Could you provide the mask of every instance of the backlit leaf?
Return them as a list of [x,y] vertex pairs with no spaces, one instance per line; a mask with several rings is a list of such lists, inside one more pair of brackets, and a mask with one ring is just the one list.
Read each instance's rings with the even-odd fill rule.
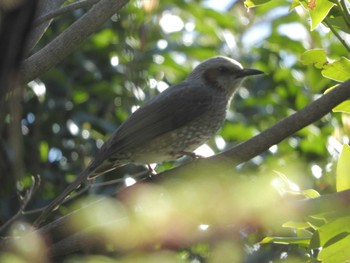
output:
[[344,144],[341,154],[338,161],[337,167],[336,184],[337,192],[345,190],[350,189],[350,146]]

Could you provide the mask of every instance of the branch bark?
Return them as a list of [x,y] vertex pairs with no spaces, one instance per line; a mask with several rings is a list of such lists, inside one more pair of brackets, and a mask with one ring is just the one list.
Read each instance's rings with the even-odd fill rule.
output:
[[[45,32],[49,26],[52,20],[47,20],[43,23],[37,26],[35,23],[30,33],[28,40],[26,44],[25,51],[26,56],[24,57],[27,57],[42,37]],[[39,3],[35,17],[40,17],[45,14],[49,13],[53,10],[57,10],[56,9],[63,4],[64,0],[39,0],[38,3]]]
[[81,1],[75,2],[73,3],[58,9],[58,8],[49,12],[46,12],[40,16],[39,15],[35,21],[34,20],[34,25],[37,26],[45,22],[49,21],[54,18],[58,16],[63,15],[67,13],[69,13],[75,10],[80,8],[89,7],[98,2],[100,0],[83,0]]
[[99,29],[110,17],[121,9],[129,0],[102,0],[96,4],[84,15],[67,29],[39,51],[23,61],[20,74],[23,82],[26,83],[34,79],[56,65],[69,55],[91,35]]

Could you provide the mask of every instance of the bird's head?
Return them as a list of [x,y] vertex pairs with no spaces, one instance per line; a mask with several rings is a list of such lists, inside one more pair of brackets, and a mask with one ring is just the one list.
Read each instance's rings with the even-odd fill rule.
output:
[[228,93],[229,96],[233,94],[233,93],[239,86],[244,77],[254,75],[262,74],[263,72],[259,70],[245,68],[238,62],[230,58],[222,56],[218,56],[206,60],[198,65],[189,75],[186,80],[190,82],[194,82],[203,84],[208,86],[208,87],[217,89]]

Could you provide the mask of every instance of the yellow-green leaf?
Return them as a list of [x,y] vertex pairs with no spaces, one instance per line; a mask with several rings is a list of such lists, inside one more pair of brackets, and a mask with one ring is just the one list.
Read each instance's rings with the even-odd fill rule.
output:
[[310,227],[308,223],[307,222],[299,221],[289,221],[285,223],[281,226],[288,228],[297,229],[305,229]]
[[289,237],[265,237],[261,242],[260,240],[260,244],[267,244],[271,243],[280,244],[289,244],[307,245],[305,246],[309,245],[310,239],[311,238],[307,238]]
[[339,158],[336,171],[336,188],[338,192],[341,191],[345,190],[350,189],[350,146],[349,146],[345,144],[344,143],[342,151]]
[[304,65],[308,65],[312,64],[317,68],[322,69],[323,67],[327,62],[326,52],[324,50],[320,49],[313,49],[305,52],[301,55],[301,61]]
[[349,248],[350,238],[349,234],[346,232],[341,233],[343,234],[339,234],[339,236],[335,238],[335,243],[322,249],[318,255],[317,259],[325,263],[343,262],[347,262],[350,257],[350,252]]
[[322,262],[328,263],[339,262],[346,262],[346,260],[350,258],[350,252],[349,248],[350,238],[350,226],[349,222],[350,218],[349,216],[343,216],[345,217],[340,217],[320,227],[316,233],[319,237],[319,244],[322,248],[317,258]]
[[[334,112],[338,112],[350,114],[350,100],[347,100],[343,102],[338,105],[331,110]],[[338,84],[332,87],[327,89],[324,93],[325,94],[327,93],[338,86]]]
[[308,190],[303,190],[301,193],[305,195],[308,198],[316,198],[320,196],[320,195],[316,190],[312,189],[306,189]]
[[333,112],[340,112],[350,114],[350,100],[347,100],[343,102],[338,105],[334,108],[333,107]]
[[323,66],[322,75],[327,78],[341,82],[343,82],[348,79],[350,79],[350,60],[344,57],[341,57],[340,59],[332,63],[327,64]]
[[294,8],[300,5],[300,4],[299,0],[293,0],[291,5],[290,6],[289,11],[293,10]]
[[335,4],[333,2],[326,0],[314,0],[308,2],[307,7],[308,10],[311,18],[311,31],[313,30],[325,19],[329,12]]

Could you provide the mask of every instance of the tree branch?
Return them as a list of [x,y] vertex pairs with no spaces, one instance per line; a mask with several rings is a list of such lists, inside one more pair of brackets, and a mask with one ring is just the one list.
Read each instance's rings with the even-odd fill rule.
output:
[[[37,26],[33,25],[32,29],[28,38],[28,40],[25,49],[25,57],[27,58],[33,49],[42,37],[45,32],[49,26],[51,22],[52,21],[47,21],[40,24],[42,25]],[[53,10],[57,9],[57,8],[63,4],[64,0],[38,0],[39,4],[35,15],[36,18],[39,17],[44,14],[49,13]],[[32,23],[35,23],[35,19],[34,22]]]
[[82,1],[75,2],[73,3],[68,5],[52,11],[52,12],[47,13],[37,18],[34,22],[34,26],[37,26],[56,17],[70,12],[80,8],[89,7],[98,2],[100,0],[84,0]]
[[23,82],[26,83],[41,75],[48,70],[56,65],[71,53],[91,35],[99,29],[109,18],[123,7],[129,0],[102,0],[94,5],[88,12],[75,22],[66,30],[44,47],[39,51],[27,59],[22,64],[21,76]]

